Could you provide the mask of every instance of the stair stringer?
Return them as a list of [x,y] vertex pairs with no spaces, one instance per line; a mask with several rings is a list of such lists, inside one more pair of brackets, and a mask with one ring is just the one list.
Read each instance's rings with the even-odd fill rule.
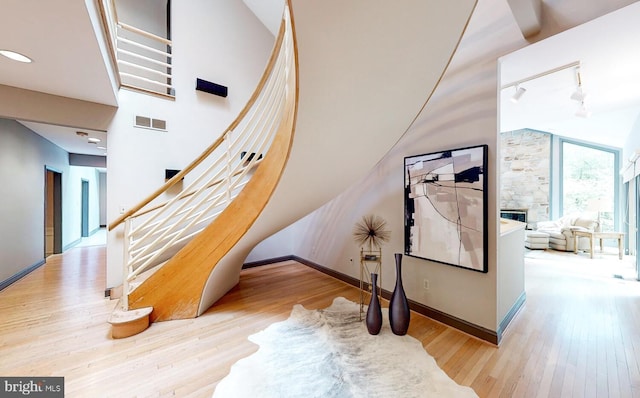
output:
[[205,285],[212,270],[249,229],[264,208],[277,185],[288,159],[292,143],[297,108],[293,105],[292,110],[282,123],[266,155],[243,190],[215,220],[196,236],[161,268],[129,294],[129,309],[154,307],[150,317],[152,322],[196,317]]

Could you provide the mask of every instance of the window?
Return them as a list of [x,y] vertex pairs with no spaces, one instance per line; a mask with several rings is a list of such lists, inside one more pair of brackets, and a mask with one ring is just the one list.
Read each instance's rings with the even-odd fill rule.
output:
[[616,230],[615,219],[617,191],[617,151],[566,141],[562,140],[561,145],[561,157],[562,161],[561,174],[561,207],[563,215],[579,213],[591,213],[600,220],[600,231],[612,231]]

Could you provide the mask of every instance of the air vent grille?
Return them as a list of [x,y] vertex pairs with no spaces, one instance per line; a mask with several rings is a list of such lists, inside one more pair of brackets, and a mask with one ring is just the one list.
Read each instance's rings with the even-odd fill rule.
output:
[[156,119],[152,119],[151,122],[151,128],[161,130],[166,130],[166,121],[164,120]]
[[136,114],[134,122],[134,127],[149,129],[162,131],[166,131],[166,121],[159,119],[154,119],[149,117],[137,115]]

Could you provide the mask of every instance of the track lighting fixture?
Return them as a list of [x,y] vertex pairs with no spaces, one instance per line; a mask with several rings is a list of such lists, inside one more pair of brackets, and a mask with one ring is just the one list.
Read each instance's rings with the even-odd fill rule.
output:
[[526,91],[526,89],[522,87],[520,87],[517,83],[515,87],[516,91],[512,97],[511,96],[511,101],[514,103],[518,103],[518,102],[524,94]]
[[576,116],[584,118],[588,118],[591,116],[591,112],[586,108],[584,101],[581,101],[581,104],[575,115]]

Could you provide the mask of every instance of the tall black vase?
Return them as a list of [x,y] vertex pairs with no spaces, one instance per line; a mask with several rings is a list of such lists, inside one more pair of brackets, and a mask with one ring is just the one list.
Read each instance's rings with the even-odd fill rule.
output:
[[369,305],[367,311],[365,320],[368,332],[373,335],[376,335],[380,332],[382,324],[382,316],[381,307],[377,292],[378,291],[377,284],[377,279],[378,275],[375,273],[371,273],[371,297]]
[[410,311],[408,301],[405,292],[403,288],[401,268],[402,260],[402,254],[398,253],[395,253],[396,273],[396,283],[389,304],[389,319],[392,332],[397,335],[405,335],[408,330],[410,319]]

